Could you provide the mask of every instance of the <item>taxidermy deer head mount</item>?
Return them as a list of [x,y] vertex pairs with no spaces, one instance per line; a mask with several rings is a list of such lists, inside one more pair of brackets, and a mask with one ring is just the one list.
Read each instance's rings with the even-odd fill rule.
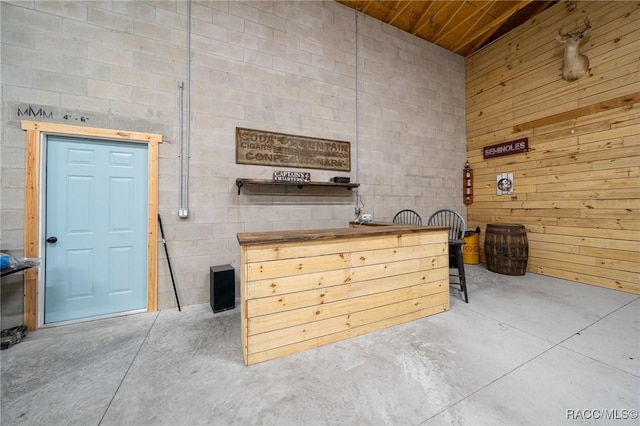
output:
[[589,70],[589,60],[586,56],[579,53],[578,49],[580,43],[584,37],[590,33],[591,27],[589,20],[585,18],[585,30],[562,34],[560,29],[556,38],[561,43],[565,44],[564,51],[562,74],[563,79],[570,81],[575,81],[584,75]]

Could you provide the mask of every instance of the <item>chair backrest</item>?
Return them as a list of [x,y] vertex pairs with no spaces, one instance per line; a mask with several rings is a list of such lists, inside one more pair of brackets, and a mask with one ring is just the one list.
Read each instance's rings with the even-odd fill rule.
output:
[[435,212],[428,218],[428,226],[440,226],[449,227],[449,240],[463,240],[466,229],[465,221],[459,213],[449,209],[443,209]]
[[400,211],[395,215],[393,219],[393,223],[405,224],[416,225],[421,225],[422,221],[421,216],[416,212],[410,209],[405,209]]

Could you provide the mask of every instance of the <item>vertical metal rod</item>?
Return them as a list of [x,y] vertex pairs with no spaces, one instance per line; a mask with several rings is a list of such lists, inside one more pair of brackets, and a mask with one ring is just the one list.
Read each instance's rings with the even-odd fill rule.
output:
[[[355,139],[354,137],[355,145],[354,149],[355,155],[355,182],[359,182],[359,121],[359,56],[359,41],[358,34],[359,30],[358,25],[358,16],[359,12],[355,10],[355,53],[355,91],[354,95],[355,105],[355,115],[354,119],[355,125]],[[358,188],[354,189],[355,195],[355,211],[360,213],[360,197]],[[360,215],[356,213],[356,217]]]
[[189,207],[189,189],[190,183],[189,184],[190,149],[190,139],[191,133],[190,131],[191,115],[191,40],[192,13],[191,6],[191,0],[187,0],[187,47],[186,45],[187,53],[187,74],[186,115],[186,145],[185,186],[185,204],[184,208],[188,211]]
[[184,133],[184,99],[184,83],[181,79],[178,83],[179,91],[179,153],[178,157],[179,161],[179,202],[178,215],[180,217],[183,206],[183,167]]
[[[359,161],[360,157],[358,153],[358,126],[359,128],[358,115],[360,115],[358,97],[358,80],[359,82],[358,74],[359,70],[358,61],[361,59],[358,59],[358,11],[355,10],[355,39],[356,44],[355,46],[356,64],[355,87],[354,99],[356,103],[355,108],[355,115],[354,119],[355,123],[355,150],[355,166],[356,172],[355,181],[359,183],[360,168]],[[355,211],[360,213],[360,192],[358,192],[358,188],[354,189],[356,197],[356,202]],[[360,216],[357,212],[355,216]]]
[[358,54],[359,56],[358,21],[358,12],[356,9],[355,14],[355,158],[355,181],[359,183],[359,157],[358,153],[359,131],[359,74],[359,61]]
[[158,216],[158,221],[160,229],[165,252],[167,260],[171,278],[176,299],[178,310],[181,311],[181,308],[176,287],[175,281],[172,269],[167,246],[165,238],[161,218],[159,213]]

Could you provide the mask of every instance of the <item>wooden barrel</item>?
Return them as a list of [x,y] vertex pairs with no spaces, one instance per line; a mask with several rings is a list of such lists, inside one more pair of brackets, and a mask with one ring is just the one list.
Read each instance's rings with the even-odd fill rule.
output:
[[491,271],[508,275],[525,275],[528,258],[528,244],[525,225],[500,223],[487,224],[484,245],[487,267]]

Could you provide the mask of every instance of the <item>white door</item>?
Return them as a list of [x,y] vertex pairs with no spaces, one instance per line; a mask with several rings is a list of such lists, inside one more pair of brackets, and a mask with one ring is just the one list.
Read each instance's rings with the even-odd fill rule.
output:
[[48,135],[46,146],[46,204],[45,235],[44,322],[49,323],[87,318],[144,309],[147,303],[147,205],[148,177],[147,144],[128,143]]

